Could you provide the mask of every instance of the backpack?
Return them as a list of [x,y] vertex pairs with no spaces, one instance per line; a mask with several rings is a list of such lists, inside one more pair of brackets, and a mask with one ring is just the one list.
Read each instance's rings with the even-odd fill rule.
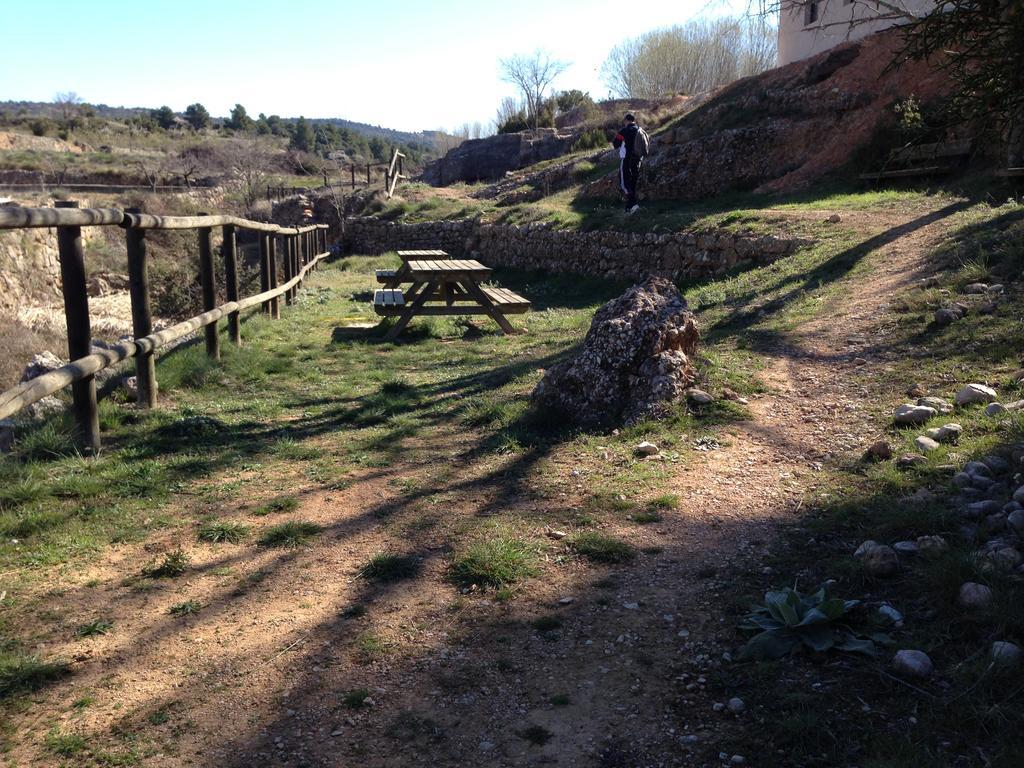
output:
[[649,155],[650,145],[650,138],[643,128],[637,126],[637,131],[634,137],[633,146],[633,156],[640,158],[644,158]]

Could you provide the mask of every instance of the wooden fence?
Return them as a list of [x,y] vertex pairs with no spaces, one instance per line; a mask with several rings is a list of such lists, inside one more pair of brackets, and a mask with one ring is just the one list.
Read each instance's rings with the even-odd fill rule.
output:
[[[240,312],[258,305],[272,318],[280,318],[280,296],[290,305],[308,272],[328,255],[327,225],[319,224],[292,228],[225,215],[161,216],[146,214],[137,209],[80,209],[75,201],[61,201],[53,208],[0,208],[0,229],[56,228],[68,341],[70,364],[0,393],[0,420],[12,416],[24,408],[71,385],[77,441],[86,453],[95,454],[100,445],[95,373],[131,358],[135,358],[139,405],[148,408],[156,404],[157,387],[154,351],[204,327],[206,352],[212,359],[220,359],[218,321],[226,316],[229,341],[241,345]],[[92,350],[82,226],[119,226],[125,230],[134,339],[97,351]],[[147,230],[196,229],[199,269],[204,312],[154,334],[149,297],[146,238]],[[259,232],[261,293],[240,299],[236,229]],[[212,228],[221,227],[226,303],[217,306]],[[278,255],[284,279],[279,285]]]
[[[406,156],[395,149],[389,163],[368,163],[364,165],[349,164],[338,168],[340,175],[337,185],[342,188],[349,186],[353,190],[357,188],[357,184],[363,184],[363,174],[365,169],[365,187],[371,187],[374,169],[383,169],[383,187],[388,199],[392,196],[399,180],[406,180],[410,177],[404,174],[404,160]],[[266,191],[266,199],[270,201],[283,199],[298,194],[308,194],[319,191],[334,189],[327,171],[322,171],[323,185],[315,188],[278,185],[268,185]]]

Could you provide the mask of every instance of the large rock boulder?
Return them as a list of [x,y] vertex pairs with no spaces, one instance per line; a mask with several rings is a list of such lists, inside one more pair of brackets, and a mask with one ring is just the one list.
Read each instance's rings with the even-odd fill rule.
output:
[[644,419],[662,417],[677,403],[682,401],[694,377],[691,361],[696,351],[699,336],[693,316],[676,287],[665,278],[651,277],[605,305],[597,312],[579,353],[549,369],[531,396],[535,405],[558,412],[578,425],[589,428],[635,423]]

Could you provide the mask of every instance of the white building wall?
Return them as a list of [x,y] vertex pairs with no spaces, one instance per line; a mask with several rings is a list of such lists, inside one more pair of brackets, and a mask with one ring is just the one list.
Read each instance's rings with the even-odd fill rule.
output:
[[[780,66],[812,56],[847,41],[852,41],[903,22],[892,10],[869,0],[781,0],[778,47],[778,62]],[[887,4],[917,16],[922,15],[935,7],[937,0],[887,0]]]

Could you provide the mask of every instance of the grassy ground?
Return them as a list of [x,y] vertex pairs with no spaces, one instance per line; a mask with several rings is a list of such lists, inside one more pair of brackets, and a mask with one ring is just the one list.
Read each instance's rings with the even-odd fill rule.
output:
[[[252,315],[243,326],[244,345],[215,366],[204,359],[201,345],[182,348],[159,361],[162,409],[147,414],[117,402],[103,403],[104,454],[89,461],[67,453],[66,425],[56,421],[21,436],[17,451],[0,463],[0,570],[6,577],[0,632],[0,694],[9,713],[27,712],[35,694],[70,672],[65,659],[35,650],[53,634],[85,637],[118,631],[101,615],[80,622],[50,610],[66,582],[85,579],[91,564],[121,547],[168,537],[206,547],[235,542],[249,559],[268,549],[314,543],[326,532],[299,512],[310,493],[349,488],[398,465],[413,468],[387,481],[397,500],[368,502],[376,524],[414,549],[425,537],[439,543],[445,581],[461,589],[489,587],[503,600],[516,600],[568,562],[566,553],[594,567],[626,566],[651,556],[622,532],[657,523],[680,503],[668,490],[703,440],[729,440],[730,427],[749,416],[744,407],[723,401],[706,410],[609,434],[577,434],[538,418],[528,408],[528,395],[544,369],[578,345],[597,305],[623,291],[623,284],[516,272],[496,272],[495,280],[532,298],[536,311],[521,319],[530,333],[506,339],[463,318],[420,320],[399,344],[381,341],[380,332],[355,326],[375,321],[368,304],[373,268],[390,260],[356,256],[320,271],[279,322]],[[1023,679],[986,668],[984,654],[992,639],[1024,640],[1019,579],[985,570],[964,545],[885,582],[865,581],[850,554],[859,542],[942,533],[955,543],[955,522],[944,502],[952,466],[1021,438],[1019,423],[969,410],[955,415],[966,431],[958,446],[942,449],[911,473],[857,461],[847,445],[805,490],[799,513],[768,559],[774,587],[797,583],[803,590],[829,578],[842,596],[893,601],[908,618],[897,642],[929,651],[943,674],[912,689],[887,674],[886,656],[870,661],[836,655],[721,667],[709,683],[717,695],[742,695],[752,712],[730,733],[729,749],[791,766],[1019,765]],[[939,284],[901,289],[875,318],[866,367],[850,376],[880,430],[906,387],[918,380],[942,397],[966,380],[989,381],[1010,399],[1021,396],[1009,376],[1019,366],[1021,241],[1020,206],[975,206],[949,197],[880,192],[774,202],[789,213],[787,226],[814,234],[818,243],[776,263],[684,289],[705,333],[701,373],[706,387],[749,395],[765,387],[757,377],[834,304],[858,289],[880,265],[882,247],[914,234],[916,226],[888,227],[882,222],[898,207],[919,206],[918,223],[948,221],[949,234],[926,265],[940,274]],[[157,708],[132,725],[132,741],[89,743],[54,712],[40,741],[48,755],[85,764],[142,763],[166,714]],[[459,502],[451,480],[464,463],[480,468],[479,488],[502,487],[527,498],[575,496],[554,516],[525,504],[481,503],[487,514],[459,517],[441,514]],[[974,312],[945,330],[930,325],[930,312],[965,284],[980,279],[1007,283],[1007,296],[992,315]],[[428,565],[404,551],[381,551],[361,565],[361,578],[378,585],[414,578]],[[139,591],[188,568],[188,553],[169,548],[126,564]],[[969,618],[953,608],[952,594],[968,576],[997,589],[997,610]],[[730,597],[712,610],[736,623],[764,582],[724,567]],[[353,640],[353,653],[369,659],[398,653],[393,639],[366,632]],[[707,217],[730,226],[764,214],[752,206],[728,213],[664,212],[665,217]],[[667,462],[636,462],[631,447],[642,438],[660,443]],[[569,457],[585,473],[586,485],[568,488],[556,463]],[[175,620],[203,612],[203,601],[191,597],[166,607]],[[539,532],[546,525],[569,529],[568,547],[555,547]],[[897,453],[908,450],[917,431],[889,433]],[[244,591],[261,572],[224,575]],[[557,632],[557,619],[541,616],[533,629]],[[848,212],[834,225],[822,222],[821,210]],[[367,691],[358,688],[347,706],[361,707]],[[99,691],[82,691],[84,710]],[[352,617],[368,610],[362,603],[351,605]]]

